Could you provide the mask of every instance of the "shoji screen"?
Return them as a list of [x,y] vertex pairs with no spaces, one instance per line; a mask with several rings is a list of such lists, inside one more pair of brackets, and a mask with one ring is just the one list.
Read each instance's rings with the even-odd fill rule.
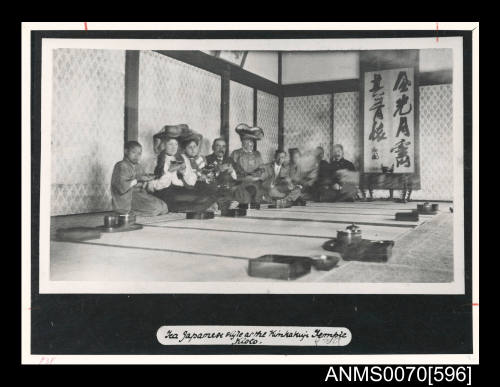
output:
[[111,200],[109,186],[113,165],[123,157],[124,122],[124,72],[125,56],[124,51],[112,50],[70,49],[56,49],[53,55],[53,94],[51,140],[52,167],[51,172],[51,215],[61,215],[111,210]]
[[140,51],[139,87],[139,140],[143,145],[143,158],[145,166],[153,170],[156,160],[152,147],[153,143],[152,136],[167,124],[176,124],[185,123],[203,135],[202,154],[209,154],[212,140],[220,134],[221,81],[220,76],[152,51]]
[[322,146],[325,151],[325,158],[330,159],[331,127],[331,94],[319,95],[293,97],[286,97],[284,100],[284,144],[286,150],[293,147],[297,147],[303,152],[314,149],[318,146]]
[[254,104],[253,97],[253,89],[249,87],[233,81],[230,81],[230,88],[229,121],[229,150],[232,151],[241,147],[241,143],[238,135],[235,131],[236,126],[241,123],[245,123],[251,126],[253,125]]
[[344,148],[344,157],[354,163],[358,170],[360,166],[359,125],[359,92],[346,92],[334,94],[334,144],[342,144]]
[[420,86],[420,146],[421,190],[415,191],[412,197],[418,199],[452,200],[453,196],[453,132],[452,97],[452,84],[442,85]]
[[272,161],[274,153],[278,146],[278,122],[279,98],[276,96],[259,90],[257,94],[257,126],[261,127],[264,131],[264,138],[258,143],[258,148],[263,158],[264,162],[268,162]]

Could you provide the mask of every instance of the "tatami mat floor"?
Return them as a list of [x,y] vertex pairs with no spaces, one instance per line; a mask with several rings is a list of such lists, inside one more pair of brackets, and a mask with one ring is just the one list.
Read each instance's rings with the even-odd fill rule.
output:
[[[421,215],[419,222],[401,222],[394,219],[395,212],[416,208],[417,202],[403,204],[385,201],[348,203],[309,203],[304,207],[294,207],[286,209],[273,209],[249,210],[247,217],[235,218],[216,217],[210,220],[185,220],[185,214],[172,214],[151,218],[138,218],[137,222],[145,226],[141,230],[119,233],[103,233],[100,239],[76,243],[51,241],[50,279],[54,281],[232,281],[279,281],[250,277],[247,272],[248,261],[265,254],[314,255],[327,253],[321,247],[326,240],[336,236],[336,232],[354,222],[362,228],[364,239],[395,240],[393,255],[388,263],[345,262],[340,260],[338,267],[326,272],[312,270],[310,274],[295,280],[315,282],[448,282],[453,280],[453,215],[449,210],[450,203],[441,203],[438,215]],[[104,213],[51,217],[51,237],[60,228],[79,226],[97,226],[102,224]]]

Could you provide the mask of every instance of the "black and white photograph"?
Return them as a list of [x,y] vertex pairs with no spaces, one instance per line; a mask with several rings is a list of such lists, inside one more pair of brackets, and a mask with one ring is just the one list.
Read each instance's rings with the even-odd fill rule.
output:
[[[80,32],[65,38],[65,27],[51,22],[31,46],[23,42],[25,74],[31,74],[31,91],[22,89],[32,110],[23,112],[23,146],[38,148],[39,170],[33,169],[33,153],[23,154],[23,166],[38,176],[39,187],[31,186],[31,218],[37,220],[37,258],[23,263],[29,294],[50,295],[194,295],[370,295],[379,297],[403,295],[470,295],[472,257],[466,257],[470,227],[471,181],[464,181],[464,169],[471,159],[464,149],[471,146],[472,123],[463,122],[469,102],[464,99],[464,88],[470,91],[471,67],[465,64],[464,37],[442,28],[393,37],[378,32],[320,37],[288,38],[270,30],[267,38],[203,37],[183,39],[181,32],[172,38],[133,37],[133,33],[119,38],[92,23],[82,22]],[[324,325],[317,335],[331,338],[319,345],[349,347],[357,335],[348,324]],[[166,347],[175,330],[166,322],[150,334]],[[287,343],[278,329],[258,343],[262,345],[310,345]],[[204,330],[189,323],[172,325],[192,326],[193,340]],[[218,323],[213,329],[224,331],[220,326],[260,325]],[[212,336],[199,344],[213,345],[219,337]],[[323,333],[337,326],[335,334]],[[287,323],[266,326],[292,326]]]

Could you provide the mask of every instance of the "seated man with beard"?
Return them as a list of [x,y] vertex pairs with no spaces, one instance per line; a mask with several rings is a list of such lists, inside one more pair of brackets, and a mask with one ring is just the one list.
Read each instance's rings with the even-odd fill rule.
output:
[[333,157],[326,174],[326,172],[318,179],[319,195],[319,202],[326,202],[349,201],[354,201],[357,195],[357,188],[359,177],[353,164],[353,163],[343,158],[344,153],[342,145],[336,144],[333,148]]
[[227,145],[224,138],[220,137],[214,140],[212,144],[213,153],[207,156],[205,160],[206,164],[202,172],[208,182],[216,186],[217,192],[217,202],[220,209],[226,208],[233,209],[237,208],[239,204],[239,200],[249,202],[249,194],[244,192],[244,197],[240,197],[241,192],[235,188],[238,186],[237,175],[233,165],[233,160],[227,156]]

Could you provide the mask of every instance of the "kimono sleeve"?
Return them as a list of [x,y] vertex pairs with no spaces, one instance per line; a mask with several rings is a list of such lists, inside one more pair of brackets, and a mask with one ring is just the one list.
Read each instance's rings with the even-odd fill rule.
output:
[[113,190],[119,194],[122,195],[128,191],[132,188],[132,182],[135,178],[135,175],[132,169],[123,162],[120,162],[115,165],[112,175],[111,184]]

